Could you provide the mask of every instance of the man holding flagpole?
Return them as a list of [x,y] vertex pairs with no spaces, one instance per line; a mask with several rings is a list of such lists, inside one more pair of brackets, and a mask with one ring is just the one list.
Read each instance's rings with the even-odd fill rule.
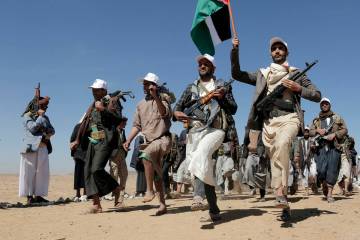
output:
[[[321,93],[311,82],[305,75],[296,81],[289,80],[289,74],[300,71],[298,69],[289,65],[287,58],[289,53],[288,49],[288,45],[282,38],[275,37],[270,40],[269,49],[273,62],[266,68],[262,68],[255,72],[248,72],[241,69],[239,61],[239,39],[233,38],[233,48],[231,52],[231,62],[232,76],[235,80],[255,86],[256,89],[247,125],[247,128],[255,130],[262,131],[262,139],[271,162],[272,180],[271,186],[275,189],[276,199],[275,206],[280,208],[289,209],[287,198],[287,192],[289,172],[289,156],[291,147],[291,143],[296,136],[303,125],[303,114],[300,103],[300,99],[304,98],[315,102],[319,102],[321,98]],[[280,85],[285,86],[285,90],[269,106],[266,106],[266,113],[257,111],[256,104]]]

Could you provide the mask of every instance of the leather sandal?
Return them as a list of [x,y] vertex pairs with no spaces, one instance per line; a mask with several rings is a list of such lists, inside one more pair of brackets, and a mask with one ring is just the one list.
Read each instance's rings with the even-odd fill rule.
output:
[[143,198],[143,203],[150,202],[155,198],[156,194],[153,192],[152,191],[152,195],[148,196],[150,195],[146,194],[145,195]]

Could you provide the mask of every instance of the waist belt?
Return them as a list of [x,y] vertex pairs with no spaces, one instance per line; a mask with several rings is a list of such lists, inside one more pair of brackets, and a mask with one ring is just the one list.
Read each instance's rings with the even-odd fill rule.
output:
[[287,101],[280,99],[275,99],[273,103],[271,104],[273,104],[275,108],[286,111],[294,111],[295,106],[294,105],[292,102]]
[[274,109],[269,112],[269,118],[271,118],[283,116],[288,114],[296,112],[293,110],[284,110],[276,109],[276,108]]
[[101,140],[105,138],[105,131],[103,130],[99,130],[101,131],[95,131],[91,132],[91,133],[90,137],[95,140]]

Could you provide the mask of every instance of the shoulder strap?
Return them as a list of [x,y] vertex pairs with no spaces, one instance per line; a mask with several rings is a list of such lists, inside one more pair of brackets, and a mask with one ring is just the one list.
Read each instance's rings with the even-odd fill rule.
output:
[[86,112],[86,113],[81,123],[76,136],[76,141],[79,142],[81,142],[80,141],[84,135],[86,131],[90,121],[90,116],[94,106],[94,101],[89,107]]
[[199,81],[199,83],[198,84],[201,89],[207,94],[209,93],[209,92],[203,84]]

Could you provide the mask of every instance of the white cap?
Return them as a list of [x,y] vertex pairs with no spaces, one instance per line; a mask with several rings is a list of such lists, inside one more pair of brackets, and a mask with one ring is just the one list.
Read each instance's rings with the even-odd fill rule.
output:
[[273,44],[277,43],[281,43],[282,44],[288,49],[288,45],[287,42],[285,42],[282,38],[278,37],[274,37],[270,39],[270,50],[271,48],[273,45]]
[[144,78],[139,81],[141,82],[146,81],[154,83],[157,85],[159,84],[160,80],[158,76],[155,74],[150,72],[146,74]]
[[321,99],[320,104],[323,102],[329,102],[327,103],[331,104],[330,100],[327,98],[325,97]]
[[214,57],[208,54],[203,54],[205,55],[201,55],[196,58],[196,59],[198,62],[202,59],[206,59],[210,62],[211,62],[214,67],[217,65],[215,65],[215,61]]
[[94,83],[88,88],[100,89],[104,89],[107,90],[107,82],[105,80],[99,79],[95,79]]

